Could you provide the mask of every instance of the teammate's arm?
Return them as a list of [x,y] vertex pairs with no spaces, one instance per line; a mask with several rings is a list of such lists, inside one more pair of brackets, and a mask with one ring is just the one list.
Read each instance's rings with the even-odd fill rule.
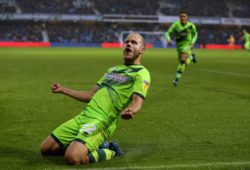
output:
[[174,29],[174,25],[173,23],[165,34],[165,37],[168,43],[172,45],[173,44],[173,40],[171,40],[170,36],[172,33]]
[[143,103],[144,99],[136,94],[133,94],[132,96],[132,100],[129,106],[124,109],[121,113],[121,118],[126,119],[132,119],[134,114],[140,110]]
[[197,39],[198,35],[195,25],[193,25],[192,30],[192,45],[191,43],[192,47],[192,49]]
[[58,83],[53,83],[51,86],[52,92],[55,93],[60,93],[73,98],[79,101],[81,101],[87,103],[91,100],[92,97],[96,92],[99,88],[98,84],[97,86],[96,84],[90,91],[77,91],[67,88],[62,85]]

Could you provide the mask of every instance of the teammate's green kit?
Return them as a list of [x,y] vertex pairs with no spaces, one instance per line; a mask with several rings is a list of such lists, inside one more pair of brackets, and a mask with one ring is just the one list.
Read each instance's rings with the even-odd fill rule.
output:
[[189,21],[184,25],[181,24],[180,21],[175,21],[177,22],[173,23],[166,33],[165,35],[168,42],[170,39],[170,35],[173,33],[175,37],[178,55],[180,58],[180,54],[182,53],[186,53],[190,56],[192,55],[191,46],[191,45],[195,43],[197,39],[197,33],[195,25]]
[[245,33],[244,35],[244,39],[245,43],[244,44],[244,48],[250,50],[250,34],[249,33]]
[[86,107],[81,113],[72,119],[66,122],[53,131],[51,135],[59,144],[65,148],[74,140],[84,143],[86,145],[90,152],[96,150],[104,141],[109,139],[116,129],[117,127],[121,111],[127,107],[131,100],[132,94],[135,94],[145,99],[150,82],[150,76],[148,70],[144,66],[140,65],[120,65],[110,68],[104,75],[96,84],[100,87]]
[[[191,49],[193,43],[194,45],[197,39],[197,33],[196,28],[194,24],[188,21],[187,22],[185,25],[182,25],[180,21],[177,21],[173,23],[168,30],[165,35],[167,41],[169,41],[171,40],[170,35],[173,34],[174,34],[176,42],[178,57],[180,63],[178,66],[175,80],[173,81],[174,85],[178,85],[178,82],[185,69],[186,65],[190,63],[191,61],[192,60],[195,64],[196,60],[195,57],[192,53]],[[183,54],[184,53],[188,55],[188,57],[184,64],[181,60],[181,54]]]

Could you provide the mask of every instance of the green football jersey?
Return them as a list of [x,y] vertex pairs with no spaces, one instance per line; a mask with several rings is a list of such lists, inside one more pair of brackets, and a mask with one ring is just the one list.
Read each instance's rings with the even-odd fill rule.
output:
[[166,33],[165,36],[168,42],[170,40],[170,36],[173,32],[176,40],[176,43],[177,47],[189,45],[194,44],[196,42],[198,33],[197,34],[196,28],[194,24],[188,21],[185,25],[183,25],[179,22],[181,21],[175,21],[170,27]]
[[86,108],[96,109],[96,114],[89,115],[97,119],[102,120],[105,122],[109,122],[115,120],[119,116],[121,111],[131,102],[131,98],[132,94],[136,94],[145,99],[150,83],[150,75],[148,71],[144,66],[140,65],[125,65],[125,64],[110,68],[104,75],[97,83],[101,87],[95,94],[92,99]]
[[246,43],[250,42],[250,34],[249,33],[245,33],[247,34],[244,34],[244,39],[245,43]]

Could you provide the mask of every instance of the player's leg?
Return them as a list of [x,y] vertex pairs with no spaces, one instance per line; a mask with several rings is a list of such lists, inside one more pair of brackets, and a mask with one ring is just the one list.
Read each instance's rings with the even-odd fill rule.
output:
[[179,60],[179,66],[178,64],[176,75],[174,80],[173,81],[173,85],[177,86],[181,77],[185,70],[187,63],[188,61],[190,64],[190,58],[187,62],[188,56],[188,54],[186,53],[180,53]]
[[46,138],[42,143],[40,149],[41,153],[43,156],[50,155],[63,155],[65,151],[65,148],[70,144],[72,140],[74,140],[77,133],[78,133],[79,129],[78,125],[75,119],[74,118],[64,123],[55,129],[51,134],[51,135]]
[[117,153],[109,148],[106,149],[102,149],[94,150],[88,153],[89,163],[94,163],[103,161],[112,159],[113,158],[116,156],[120,156],[115,154]]
[[82,143],[77,141],[73,141],[69,146],[66,151],[64,157],[65,155],[65,160],[70,164],[76,165],[83,164],[87,164],[91,161],[89,161],[89,157],[87,156],[88,152],[88,148]]
[[[105,128],[98,134],[85,140],[88,147],[90,151],[88,155],[90,159],[90,163],[101,162],[99,161],[109,160],[117,156],[123,156],[124,154],[117,142],[112,141],[107,145],[108,142],[104,142],[107,144],[104,144],[103,141],[106,141],[110,138],[117,128],[118,123],[119,119],[119,115],[114,121],[110,123],[110,125],[106,128]],[[96,141],[101,141],[101,143],[96,143]],[[98,146],[102,146],[98,148],[97,149]]]
[[[117,127],[117,121],[119,120],[114,120],[107,129],[99,122],[95,120],[91,121],[90,119],[87,124],[82,124],[81,128],[78,134],[75,139],[70,145],[67,149],[65,153],[65,158],[68,163],[76,165],[83,164],[85,164],[99,162],[106,160],[109,160],[116,156],[122,156],[123,154],[122,150],[120,149],[118,144],[114,142],[112,142],[108,144],[103,145],[104,141],[111,137],[111,136],[116,129]],[[83,119],[81,123],[85,123]]]
[[180,47],[177,49],[179,58],[179,64],[177,68],[177,71],[175,79],[173,81],[173,85],[177,86],[179,83],[179,81],[181,77],[184,72],[187,65],[190,64],[191,61],[196,62],[195,55],[193,55],[191,49],[189,45]]
[[[100,132],[94,135],[94,131],[92,131],[93,133],[86,134],[86,132],[81,131],[77,136],[75,140],[70,144],[65,153],[65,158],[68,163],[71,164],[75,165],[84,164],[94,163],[112,159],[115,155],[115,151],[112,150],[108,147],[102,148],[98,147],[103,143],[104,139],[103,132]],[[85,128],[88,129],[90,128]]]
[[190,57],[193,63],[197,63],[197,61],[195,53],[192,53],[192,55]]
[[247,50],[250,50],[250,42],[248,42],[244,44],[244,48]]
[[73,141],[69,146],[66,151],[65,153],[65,157],[66,161],[70,164],[76,165],[93,163],[109,160],[116,156],[114,151],[113,151],[110,149],[98,149],[91,151],[89,151],[88,147],[80,141]]
[[56,141],[52,136],[48,136],[42,143],[40,147],[41,154],[44,156],[49,155],[62,155],[64,154],[64,150],[62,146],[56,142]]
[[192,60],[193,63],[197,63],[196,55],[193,53],[192,54],[192,50],[187,48],[187,50],[185,50],[182,52],[188,54],[188,58],[186,58],[186,64],[190,64]]
[[112,140],[109,144],[106,140],[99,148],[100,149],[109,149],[115,152],[115,156],[123,156],[124,154],[123,150],[122,150],[117,142],[113,141]]

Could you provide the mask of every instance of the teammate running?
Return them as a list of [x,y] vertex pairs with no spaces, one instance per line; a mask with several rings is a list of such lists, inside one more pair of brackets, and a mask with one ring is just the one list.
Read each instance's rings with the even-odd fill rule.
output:
[[188,13],[185,11],[180,11],[179,16],[179,20],[173,23],[166,33],[165,35],[167,42],[172,46],[173,42],[169,36],[173,33],[175,37],[178,56],[179,62],[175,79],[173,81],[173,85],[177,86],[182,75],[187,65],[191,62],[195,63],[197,62],[194,53],[193,55],[191,49],[193,48],[195,43],[197,39],[197,33],[195,25],[189,21],[188,20]]
[[250,35],[244,28],[243,32],[244,36],[244,49],[249,50],[250,50]]

